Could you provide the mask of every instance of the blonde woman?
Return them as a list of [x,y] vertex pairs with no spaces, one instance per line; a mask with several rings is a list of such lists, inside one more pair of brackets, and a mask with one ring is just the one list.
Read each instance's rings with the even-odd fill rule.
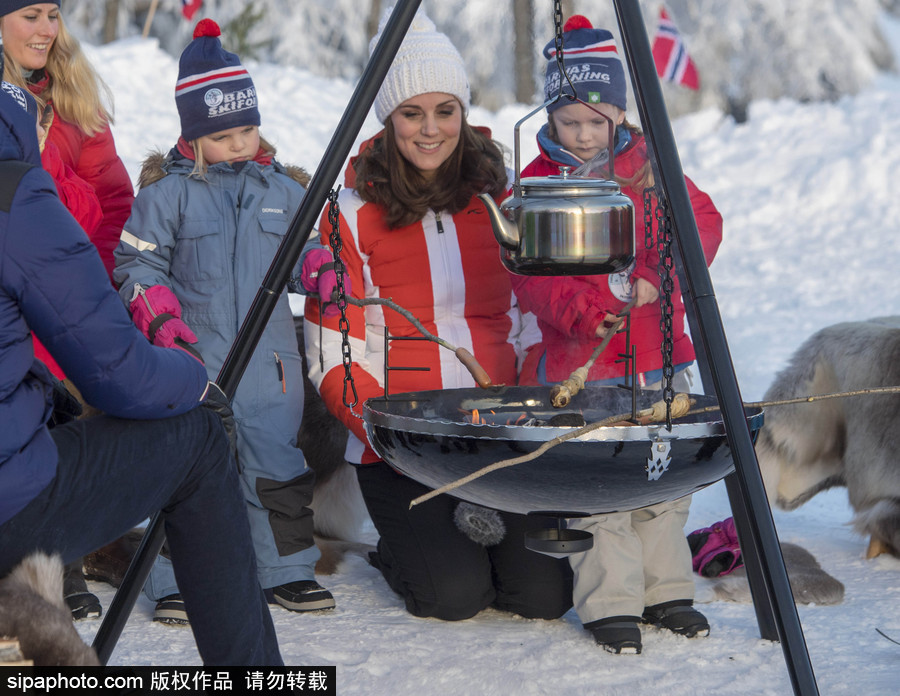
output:
[[66,30],[58,2],[29,3],[23,0],[0,0],[0,25],[5,63],[3,79],[29,90],[43,106],[49,104],[52,108],[52,118],[46,139],[57,147],[64,163],[93,188],[100,202],[104,218],[91,238],[110,277],[114,266],[113,252],[134,200],[134,189],[124,165],[118,156],[110,128],[113,116],[104,105],[104,97],[109,101],[109,91],[82,51],[79,42]]

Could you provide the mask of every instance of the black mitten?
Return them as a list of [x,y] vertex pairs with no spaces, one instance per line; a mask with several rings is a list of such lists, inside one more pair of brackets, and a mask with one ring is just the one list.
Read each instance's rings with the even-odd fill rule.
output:
[[50,419],[48,422],[48,429],[74,420],[82,414],[83,408],[78,399],[67,390],[63,382],[59,380],[54,380],[53,387],[53,411]]
[[203,403],[203,406],[215,412],[220,418],[230,443],[236,462],[237,460],[237,448],[236,444],[237,440],[235,419],[228,398],[219,386],[214,382],[210,381],[208,385],[206,399]]

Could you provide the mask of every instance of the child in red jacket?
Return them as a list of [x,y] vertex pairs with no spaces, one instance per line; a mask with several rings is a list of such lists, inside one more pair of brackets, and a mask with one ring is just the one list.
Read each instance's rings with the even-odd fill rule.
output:
[[[641,653],[640,622],[654,624],[689,637],[707,635],[710,628],[704,616],[692,607],[694,592],[691,555],[684,533],[691,497],[636,510],[573,520],[569,526],[593,532],[594,548],[569,558],[575,574],[574,605],[585,628],[591,631],[597,643],[612,653]],[[609,119],[614,123],[614,178],[633,202],[640,220],[645,189],[653,186],[653,177],[641,130],[625,121],[627,83],[611,32],[593,28],[587,19],[576,14],[566,23],[563,38],[566,79],[560,79],[554,40],[543,49],[548,61],[544,94],[548,101],[559,95],[562,83],[564,96],[548,106],[548,122],[537,135],[541,154],[521,172],[522,177],[559,174],[561,166],[602,178],[608,177]],[[659,389],[662,369],[659,295],[658,252],[645,249],[641,233],[634,261],[625,271],[610,275],[550,277],[512,276],[513,286],[523,308],[537,315],[543,341],[530,349],[519,382],[553,384],[565,380],[573,370],[584,365],[627,303],[635,301],[629,320],[636,357],[636,384],[645,389]],[[684,309],[677,283],[672,294],[674,388],[689,392],[688,367],[695,357],[690,340],[684,329]],[[722,218],[707,195],[686,180],[707,263],[711,262],[721,240]],[[625,370],[617,355],[625,351],[625,334],[617,334],[587,374],[590,384],[620,383]],[[578,101],[569,100],[573,87]]]

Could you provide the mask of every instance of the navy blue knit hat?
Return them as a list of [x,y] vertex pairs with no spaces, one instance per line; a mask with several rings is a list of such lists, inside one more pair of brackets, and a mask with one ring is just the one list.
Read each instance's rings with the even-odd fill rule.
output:
[[[0,17],[32,5],[37,4],[34,0],[0,0]],[[60,0],[46,0],[46,1],[56,5],[60,5]]]
[[[566,73],[575,89],[577,98],[587,103],[607,103],[626,110],[626,85],[623,65],[619,57],[613,35],[607,30],[594,28],[586,17],[574,14],[564,25],[563,42],[563,59]],[[556,59],[556,41],[550,41],[542,52],[548,60],[544,89],[545,101],[555,98],[560,92],[560,75]],[[549,106],[546,110],[550,113],[573,102],[564,97]],[[563,81],[563,94],[570,94],[572,89],[568,87],[568,81]]]
[[217,24],[209,19],[203,19],[198,23],[193,35],[194,39],[184,50],[180,58],[178,80],[176,84],[175,97],[181,123],[182,135],[186,140],[191,141],[206,135],[236,127],[260,124],[257,94],[251,78],[240,62],[238,56],[223,49],[219,37],[221,32]]

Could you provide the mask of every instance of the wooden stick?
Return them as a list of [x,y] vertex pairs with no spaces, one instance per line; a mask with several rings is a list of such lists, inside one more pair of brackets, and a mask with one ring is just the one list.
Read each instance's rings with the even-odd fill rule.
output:
[[561,443],[588,433],[596,429],[622,422],[631,416],[631,412],[614,415],[600,421],[586,425],[545,442],[533,452],[522,456],[497,462],[441,487],[433,490],[414,499],[410,502],[409,509],[432,498],[461,486],[494,471],[530,461],[535,459],[551,448]]
[[142,38],[147,38],[158,4],[159,0],[152,0],[145,23],[142,34]]
[[584,388],[589,371],[601,353],[605,350],[612,338],[616,334],[626,315],[634,306],[636,300],[631,300],[620,312],[617,319],[606,333],[603,340],[594,350],[588,361],[570,374],[569,378],[551,388],[550,397],[552,406],[556,408],[563,408],[568,405],[572,397]]
[[[402,315],[427,339],[436,343],[452,351],[469,372],[479,387],[485,388],[493,386],[503,386],[492,384],[490,377],[487,372],[477,361],[475,357],[467,349],[454,346],[444,339],[430,333],[412,313],[394,302],[389,298],[359,298],[345,297],[347,303],[355,306],[362,307],[369,305],[379,305],[386,306]],[[332,301],[337,304],[336,289],[332,295]]]

